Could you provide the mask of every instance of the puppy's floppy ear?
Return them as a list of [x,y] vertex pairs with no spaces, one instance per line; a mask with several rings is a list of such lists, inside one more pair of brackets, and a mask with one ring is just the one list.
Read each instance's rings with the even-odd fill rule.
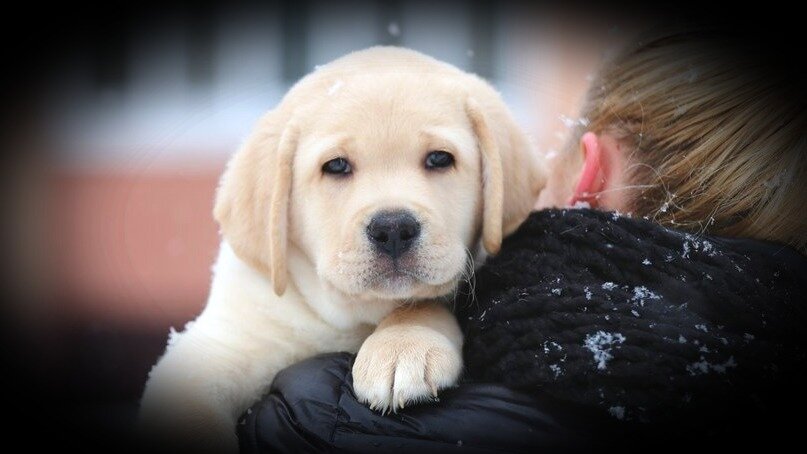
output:
[[292,164],[299,134],[298,129],[284,112],[276,110],[268,113],[262,117],[252,134],[241,148],[231,159],[221,179],[215,200],[214,215],[222,234],[239,258],[270,276],[277,296],[284,294],[287,279],[286,256],[289,202],[292,174]]
[[495,254],[499,251],[503,237],[513,232],[526,218],[533,206],[541,189],[545,186],[545,170],[540,166],[527,138],[512,118],[501,100],[496,96],[485,96],[487,102],[483,104],[470,97],[466,100],[466,112],[476,136],[482,160],[482,196],[483,202],[482,237],[484,249],[490,254]]

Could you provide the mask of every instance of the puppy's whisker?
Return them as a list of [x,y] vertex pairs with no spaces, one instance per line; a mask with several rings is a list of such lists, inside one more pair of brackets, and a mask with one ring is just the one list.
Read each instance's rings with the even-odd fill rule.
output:
[[[468,296],[471,300],[471,304],[476,304],[475,293],[475,276],[474,257],[470,250],[466,247],[464,247],[465,257],[464,265],[460,272],[459,282],[464,282],[468,284],[468,290],[469,294]],[[457,298],[460,285],[456,285],[453,292],[452,303],[452,311],[456,311]]]

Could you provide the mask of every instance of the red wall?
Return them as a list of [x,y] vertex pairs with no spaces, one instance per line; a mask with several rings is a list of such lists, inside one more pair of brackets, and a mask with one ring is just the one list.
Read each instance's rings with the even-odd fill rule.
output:
[[61,171],[50,178],[49,240],[52,246],[51,274],[55,299],[67,315],[140,324],[178,323],[191,317],[204,306],[210,280],[210,270],[218,245],[217,227],[212,217],[213,198],[221,167],[188,175],[164,171],[159,173],[136,173],[114,172],[93,173]]

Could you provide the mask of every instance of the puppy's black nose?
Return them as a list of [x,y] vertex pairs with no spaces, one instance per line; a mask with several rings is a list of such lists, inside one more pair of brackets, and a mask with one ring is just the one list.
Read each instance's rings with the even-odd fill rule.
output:
[[375,245],[379,250],[395,259],[399,257],[410,248],[420,234],[421,227],[419,222],[412,215],[405,211],[395,211],[391,212],[384,212],[374,215],[367,228],[367,235],[371,243]]

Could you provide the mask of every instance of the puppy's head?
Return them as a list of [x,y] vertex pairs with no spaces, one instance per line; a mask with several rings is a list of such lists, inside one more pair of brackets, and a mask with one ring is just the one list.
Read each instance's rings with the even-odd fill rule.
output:
[[515,124],[497,93],[481,79],[415,52],[393,48],[373,48],[338,59],[299,81],[276,109],[263,117],[247,142],[231,161],[221,181],[214,212],[226,240],[241,258],[271,276],[276,293],[281,294],[287,285],[286,250],[290,242],[312,261],[319,276],[333,288],[359,299],[420,299],[448,294],[471,265],[471,254],[480,240],[489,253],[497,252],[503,236],[513,230],[526,217],[544,180],[543,171],[534,161],[528,142]]

